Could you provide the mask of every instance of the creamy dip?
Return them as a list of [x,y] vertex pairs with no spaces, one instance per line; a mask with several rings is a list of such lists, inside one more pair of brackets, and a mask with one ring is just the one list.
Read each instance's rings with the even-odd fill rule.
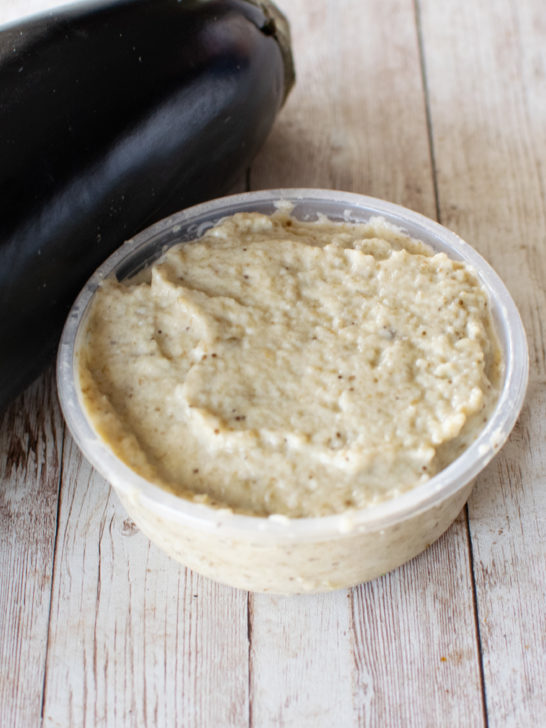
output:
[[455,458],[479,434],[497,398],[502,363],[485,293],[473,269],[411,238],[378,217],[363,225],[326,220],[300,222],[282,210],[271,216],[248,212],[225,219],[196,241],[175,246],[143,273],[127,281],[106,280],[95,294],[79,350],[80,382],[85,406],[93,424],[117,456],[141,475],[186,498],[257,515],[318,516],[358,509],[391,498],[428,480]]

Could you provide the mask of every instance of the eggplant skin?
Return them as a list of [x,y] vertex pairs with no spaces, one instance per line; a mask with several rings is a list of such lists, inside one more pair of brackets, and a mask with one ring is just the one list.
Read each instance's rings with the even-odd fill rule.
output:
[[122,0],[81,5],[40,16],[0,30],[0,336],[0,411],[40,373],[53,356],[70,304],[93,271],[117,247],[146,226],[186,206],[224,194],[242,174],[265,139],[287,93],[287,48],[278,43],[274,23],[263,8],[243,0]]

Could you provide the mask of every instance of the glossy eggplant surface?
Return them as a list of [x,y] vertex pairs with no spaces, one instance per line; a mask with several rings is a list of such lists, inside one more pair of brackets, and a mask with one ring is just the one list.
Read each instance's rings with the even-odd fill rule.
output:
[[66,314],[75,296],[96,267],[125,240],[153,222],[191,204],[223,194],[240,177],[266,137],[294,79],[286,23],[270,3],[239,0],[122,0],[73,6],[0,29],[0,289],[1,305],[0,410],[38,375],[52,358]]

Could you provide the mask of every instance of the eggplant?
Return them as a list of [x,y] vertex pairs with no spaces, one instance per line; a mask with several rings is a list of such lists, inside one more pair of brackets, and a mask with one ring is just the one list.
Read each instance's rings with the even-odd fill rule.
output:
[[71,302],[96,267],[123,242],[148,225],[184,207],[225,193],[243,173],[266,137],[294,79],[288,24],[269,0],[112,0],[69,7],[0,29],[0,291],[1,309],[0,410],[32,381],[52,359]]

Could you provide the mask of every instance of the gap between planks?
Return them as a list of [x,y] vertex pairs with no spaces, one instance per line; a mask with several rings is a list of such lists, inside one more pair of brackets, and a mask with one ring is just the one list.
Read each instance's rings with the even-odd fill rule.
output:
[[[433,123],[430,102],[430,94],[428,82],[421,15],[421,7],[420,0],[413,0],[414,5],[415,21],[418,43],[419,57],[426,113],[428,142],[429,146],[433,180],[436,220],[442,225],[441,210],[434,139]],[[487,711],[486,686],[484,670],[480,625],[478,600],[474,567],[474,561],[468,505],[464,504],[464,518],[468,548],[468,563],[472,589],[472,596],[474,619],[474,626],[478,655],[479,672],[482,700],[481,699],[483,721],[484,727],[488,728],[489,723]]]

